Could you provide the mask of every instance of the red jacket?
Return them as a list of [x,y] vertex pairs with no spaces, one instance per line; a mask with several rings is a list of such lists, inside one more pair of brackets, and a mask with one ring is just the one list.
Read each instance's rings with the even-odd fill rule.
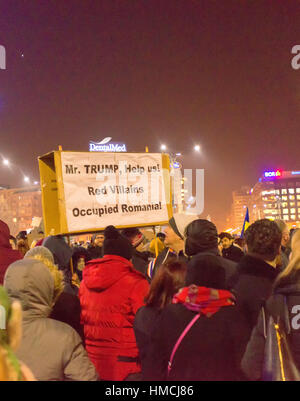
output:
[[81,322],[84,326],[86,348],[90,358],[94,364],[99,375],[102,380],[124,380],[129,374],[141,372],[140,365],[138,361],[138,350],[133,328],[133,323],[137,310],[144,305],[144,299],[149,289],[149,284],[142,274],[134,269],[132,263],[122,257],[114,255],[106,255],[101,259],[93,260],[87,263],[83,273],[83,279],[80,286],[79,295],[81,306]]
[[15,250],[12,249],[9,241],[10,233],[9,228],[6,223],[0,220],[0,285],[2,285],[4,279],[5,273],[9,265],[18,260],[23,258],[23,257],[19,251]]

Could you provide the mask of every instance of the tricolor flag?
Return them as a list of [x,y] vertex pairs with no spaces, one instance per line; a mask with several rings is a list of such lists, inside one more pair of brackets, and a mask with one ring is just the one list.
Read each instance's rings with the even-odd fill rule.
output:
[[250,224],[249,217],[249,211],[247,206],[247,209],[245,217],[243,226],[240,238],[243,238],[244,236],[245,231],[246,231]]

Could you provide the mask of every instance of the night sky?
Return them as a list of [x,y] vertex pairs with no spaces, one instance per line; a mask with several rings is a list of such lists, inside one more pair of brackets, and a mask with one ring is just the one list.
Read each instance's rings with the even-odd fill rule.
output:
[[[0,45],[5,46],[7,53],[7,70],[0,70],[0,153],[22,168],[33,179],[39,179],[37,157],[61,146],[66,150],[88,150],[88,140],[98,141],[108,136],[127,144],[128,150],[142,152],[148,144],[150,152],[157,152],[163,142],[175,152],[183,152],[183,168],[205,168],[205,209],[203,216],[211,215],[214,222],[221,228],[230,210],[232,191],[244,184],[254,184],[265,169],[300,170],[300,71],[291,67],[291,48],[300,43],[300,1],[226,0],[7,0],[0,0]],[[0,183],[15,186],[25,185],[19,170],[9,171],[0,163]],[[193,151],[194,144],[200,144],[203,150],[198,155]]]

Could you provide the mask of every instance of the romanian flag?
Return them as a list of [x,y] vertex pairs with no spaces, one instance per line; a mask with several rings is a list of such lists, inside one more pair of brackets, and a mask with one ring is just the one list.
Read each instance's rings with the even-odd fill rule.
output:
[[245,231],[246,231],[250,224],[249,217],[249,211],[247,206],[247,209],[245,217],[243,226],[240,238],[243,238],[244,236]]

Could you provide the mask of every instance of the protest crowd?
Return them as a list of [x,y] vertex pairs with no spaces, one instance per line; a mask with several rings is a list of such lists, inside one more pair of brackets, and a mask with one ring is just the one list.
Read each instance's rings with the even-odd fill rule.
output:
[[[45,236],[41,231],[38,239],[29,244],[25,232],[21,232],[16,238],[12,237],[7,224],[0,220],[0,371],[0,380],[75,381],[198,381],[299,380],[300,357],[300,229],[289,232],[284,222],[264,219],[251,223],[241,238],[233,238],[229,233],[219,233],[213,222],[183,213],[175,213],[166,226],[150,240],[146,238],[142,228],[126,228],[119,230],[110,224],[101,232],[94,232],[90,243],[69,243],[63,235]],[[280,363],[273,367],[279,345],[287,347],[280,354]],[[284,370],[285,378],[277,379]]]

